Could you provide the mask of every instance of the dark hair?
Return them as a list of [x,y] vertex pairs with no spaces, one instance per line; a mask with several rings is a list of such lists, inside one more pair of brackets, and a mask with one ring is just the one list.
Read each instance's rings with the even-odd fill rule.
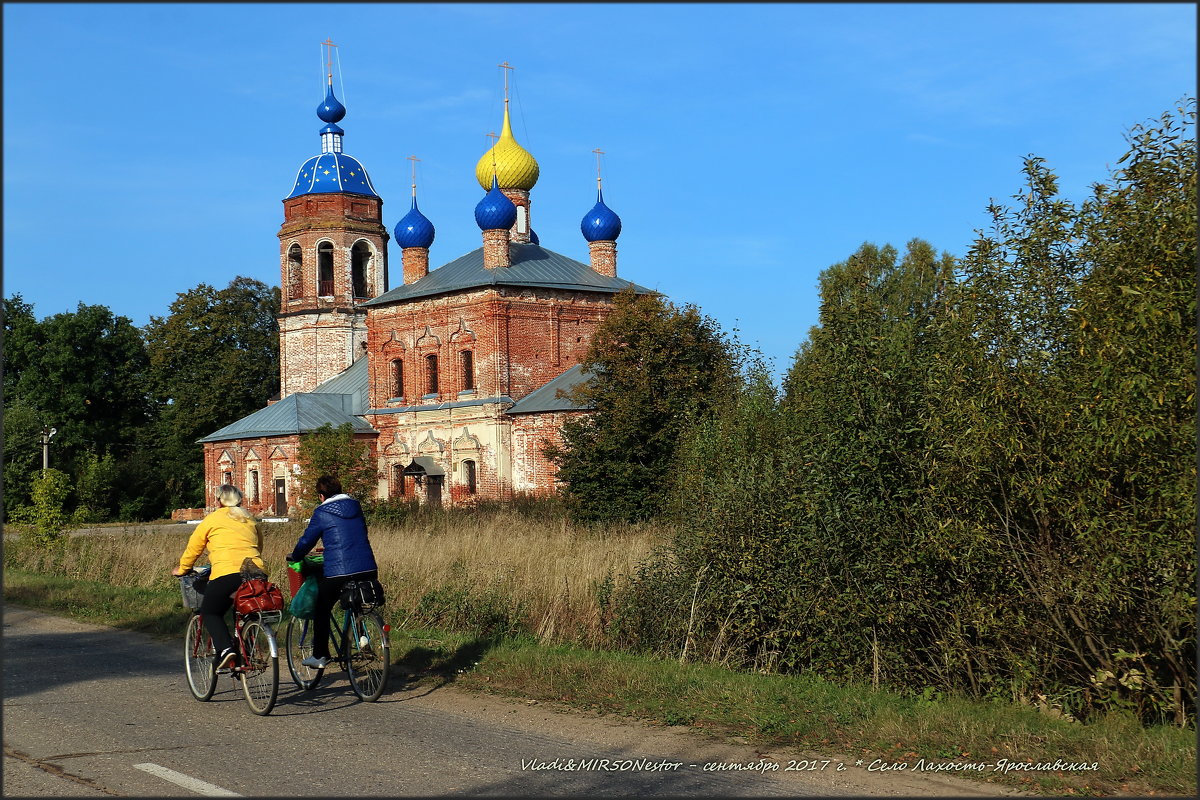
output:
[[320,476],[316,483],[316,493],[328,498],[344,492],[338,477],[327,475]]

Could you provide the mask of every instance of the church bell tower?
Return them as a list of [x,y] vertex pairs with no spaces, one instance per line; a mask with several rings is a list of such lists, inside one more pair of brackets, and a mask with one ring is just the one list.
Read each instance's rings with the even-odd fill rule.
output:
[[301,165],[291,193],[284,199],[284,221],[280,231],[281,276],[280,339],[281,398],[297,392],[307,392],[345,369],[366,353],[366,312],[359,304],[388,291],[387,231],[382,221],[382,199],[376,192],[362,164],[342,151],[343,129],[336,124],[346,116],[346,108],[335,96],[332,77],[333,42],[325,41],[329,53],[326,96],[316,113],[325,126],[320,129],[321,152]]

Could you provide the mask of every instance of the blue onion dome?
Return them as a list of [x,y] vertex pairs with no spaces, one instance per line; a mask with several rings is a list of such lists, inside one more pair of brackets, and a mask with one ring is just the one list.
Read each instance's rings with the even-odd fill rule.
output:
[[351,193],[379,197],[365,169],[358,160],[342,152],[342,140],[345,132],[336,123],[346,115],[346,107],[336,99],[330,84],[324,103],[317,110],[317,115],[326,125],[318,131],[321,139],[321,154],[309,159],[300,167],[292,190],[285,199],[313,193]]
[[498,187],[497,179],[493,177],[492,187],[475,208],[475,219],[481,230],[507,229],[512,227],[516,220],[517,212],[516,206],[512,202]]
[[429,248],[435,239],[435,228],[425,215],[418,209],[416,200],[414,196],[411,210],[400,220],[395,229],[395,241],[402,248],[418,247]]
[[323,102],[317,109],[317,116],[323,121],[327,123],[334,123],[338,122],[344,118],[346,114],[346,107],[335,97],[331,82],[328,87],[327,94]]
[[606,206],[603,201],[602,192],[598,191],[598,202],[585,216],[581,222],[581,230],[584,237],[588,242],[603,241],[615,241],[621,232],[622,225],[619,216]]
[[530,229],[529,238],[530,236],[530,244],[536,245],[540,245],[540,240],[536,233],[533,229]]
[[327,152],[311,158],[302,165],[298,171],[293,189],[285,199],[313,193],[350,193],[378,197],[364,167],[356,159],[341,152]]

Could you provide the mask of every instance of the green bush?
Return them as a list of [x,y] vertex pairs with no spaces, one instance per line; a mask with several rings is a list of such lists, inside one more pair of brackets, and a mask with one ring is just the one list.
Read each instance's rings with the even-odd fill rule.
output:
[[34,478],[32,488],[32,513],[35,537],[42,543],[49,543],[55,540],[69,527],[70,519],[64,508],[72,490],[69,476],[58,470],[50,468],[43,470]]

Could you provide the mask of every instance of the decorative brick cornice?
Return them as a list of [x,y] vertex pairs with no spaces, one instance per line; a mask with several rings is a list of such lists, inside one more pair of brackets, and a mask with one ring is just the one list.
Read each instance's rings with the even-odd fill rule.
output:
[[320,218],[298,220],[293,222],[285,222],[281,227],[278,233],[279,238],[283,238],[310,231],[347,231],[368,234],[381,237],[386,243],[390,238],[385,226],[378,222],[369,220],[359,221],[340,219]]

